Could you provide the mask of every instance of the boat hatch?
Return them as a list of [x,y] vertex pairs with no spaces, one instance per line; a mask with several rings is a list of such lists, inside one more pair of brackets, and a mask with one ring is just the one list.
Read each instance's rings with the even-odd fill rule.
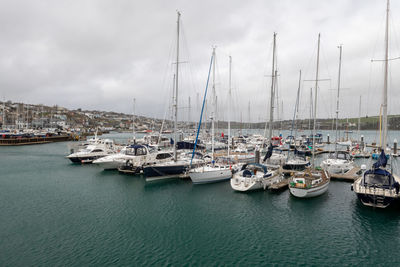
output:
[[303,178],[295,178],[294,181],[296,183],[304,183],[305,185],[305,179]]
[[312,185],[318,184],[318,183],[322,182],[322,180],[320,177],[319,179],[313,180],[312,181]]
[[156,158],[156,159],[160,160],[161,159],[171,158],[173,156],[169,153],[161,153],[157,155]]
[[246,168],[243,172],[243,177],[251,177],[253,175],[251,171],[247,169]]

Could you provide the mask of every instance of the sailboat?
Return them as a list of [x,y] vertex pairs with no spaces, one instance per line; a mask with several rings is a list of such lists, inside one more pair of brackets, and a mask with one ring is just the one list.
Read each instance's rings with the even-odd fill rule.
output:
[[[301,71],[300,69],[299,76],[299,82],[295,107],[293,120],[292,121],[291,133],[290,135],[291,137],[288,142],[289,148],[293,140],[294,150],[293,156],[288,156],[288,157],[285,163],[282,167],[285,170],[297,171],[301,171],[310,166],[310,162],[306,159],[305,155],[300,154],[297,149],[296,145],[297,133],[297,128],[295,129],[294,130],[295,122],[297,119],[298,113],[300,92],[301,82]],[[295,132],[294,136],[292,135],[293,133],[293,129]]]
[[[270,103],[270,109],[269,132],[269,147],[277,147],[283,144],[281,142],[282,137],[273,137],[273,128],[274,109],[275,93],[277,77],[276,62],[275,63],[276,55],[276,33],[274,33],[273,40],[272,68],[271,80]],[[283,165],[286,160],[286,154],[276,152],[271,154],[266,154],[262,162],[266,162],[269,166],[273,168],[277,168]]]
[[[191,179],[194,184],[204,183],[208,183],[217,182],[230,179],[232,176],[232,171],[229,165],[217,163],[214,158],[214,153],[215,135],[214,131],[215,127],[214,123],[215,119],[216,107],[215,76],[215,61],[216,59],[215,48],[214,46],[212,56],[213,60],[212,65],[213,63],[213,79],[212,92],[213,92],[212,96],[213,110],[211,118],[212,128],[211,127],[212,143],[212,151],[211,155],[212,161],[210,164],[204,165],[190,170],[189,175]],[[230,59],[230,73],[231,71],[231,57]]]
[[177,147],[177,139],[178,135],[177,128],[178,103],[178,99],[179,71],[179,45],[180,23],[180,13],[178,10],[177,15],[177,41],[176,62],[176,66],[174,83],[175,87],[174,120],[174,155],[173,160],[163,163],[145,166],[143,169],[144,174],[146,177],[146,181],[151,181],[163,179],[172,178],[187,177],[187,172],[192,165],[196,166],[205,162],[200,158],[196,158],[191,161],[189,157],[180,157],[178,160]]
[[[279,159],[279,153],[277,159],[278,164],[276,164],[274,161],[275,169],[270,168],[263,164],[255,163],[251,163],[243,165],[240,171],[234,174],[231,180],[231,187],[236,191],[247,191],[263,189],[265,190],[267,188],[272,184],[280,182],[283,178],[280,166],[275,166],[280,164]],[[270,165],[271,163],[269,160],[274,153],[273,152],[274,147],[272,143],[272,126],[273,114],[274,88],[274,77],[276,76],[275,65],[275,53],[276,37],[276,33],[274,33],[273,40],[273,56],[272,69],[273,77],[272,75],[271,97],[269,133],[269,137],[270,143],[268,150],[264,158],[264,163],[267,159]]]
[[385,154],[385,149],[387,149],[387,130],[388,126],[387,117],[387,104],[388,70],[388,62],[389,60],[388,55],[389,33],[389,0],[387,0],[386,21],[385,44],[384,75],[382,113],[382,123],[381,148],[381,152],[377,161],[367,171],[365,165],[363,166],[364,172],[361,177],[356,180],[352,186],[353,189],[361,203],[367,206],[382,208],[386,208],[392,203],[400,197],[399,193],[400,179],[397,175],[393,173],[388,164],[388,158],[389,154]]
[[[330,180],[329,176],[325,170],[320,171],[315,169],[315,145],[313,145],[312,150],[313,150],[312,157],[312,167],[302,172],[295,173],[289,180],[289,189],[291,194],[296,197],[303,198],[307,198],[319,196],[327,191],[329,186]],[[320,33],[318,36],[317,63],[316,70],[315,89],[314,100],[313,121],[314,119],[313,128],[313,144],[315,144],[316,130],[316,118],[317,100],[319,64],[320,38]]]
[[[321,167],[328,172],[328,174],[346,173],[354,168],[354,163],[349,154],[345,152],[341,151],[339,152],[337,147],[338,143],[338,123],[339,105],[340,93],[340,88],[341,66],[342,54],[342,45],[339,46],[339,54],[339,61],[338,80],[337,97],[336,120],[336,130],[335,134],[336,136],[335,149],[335,153],[328,158],[321,162]],[[350,143],[351,146],[351,140]]]

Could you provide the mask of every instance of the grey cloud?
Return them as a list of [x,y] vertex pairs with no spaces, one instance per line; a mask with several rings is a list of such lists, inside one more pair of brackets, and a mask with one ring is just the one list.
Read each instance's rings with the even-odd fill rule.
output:
[[[247,120],[247,107],[250,100],[252,121],[265,120],[268,114],[269,79],[270,69],[272,32],[278,32],[279,95],[284,102],[284,119],[292,118],[298,79],[298,69],[303,69],[304,79],[313,79],[315,70],[315,50],[318,31],[322,34],[321,78],[330,78],[331,82],[321,83],[318,113],[321,118],[333,115],[334,99],[331,88],[336,88],[338,56],[337,44],[344,43],[342,86],[350,89],[341,92],[341,117],[358,115],[358,95],[363,94],[363,112],[372,115],[379,113],[381,71],[379,63],[371,67],[370,59],[375,56],[382,58],[384,1],[318,1],[314,0],[300,1],[142,1],[46,1],[6,0],[0,3],[0,97],[32,103],[56,104],[72,108],[83,108],[132,112],[132,98],[137,98],[137,111],[141,114],[162,117],[170,100],[173,66],[173,49],[176,20],[176,8],[182,12],[183,34],[182,61],[190,61],[182,65],[180,100],[180,106],[184,112],[190,95],[193,107],[198,106],[196,94],[203,95],[212,45],[217,45],[218,67],[217,89],[220,102],[220,116],[227,118],[228,54],[232,55],[234,70],[234,119],[239,120],[242,112],[243,120]],[[400,8],[400,4],[392,0],[393,41],[391,45],[393,57],[398,56],[397,30],[399,23],[396,13]],[[391,64],[391,87],[389,91],[392,100],[400,94],[394,89],[399,85],[395,74],[400,66],[394,60]],[[308,116],[309,88],[314,85],[304,82],[303,86],[301,114],[303,118]],[[390,113],[400,113],[400,108],[389,100]]]

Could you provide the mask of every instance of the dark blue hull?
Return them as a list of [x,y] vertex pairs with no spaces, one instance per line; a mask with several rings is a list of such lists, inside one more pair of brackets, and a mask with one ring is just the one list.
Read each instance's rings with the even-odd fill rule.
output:
[[68,158],[72,161],[70,162],[77,163],[91,163],[95,160],[99,158],[101,158],[101,156],[91,156],[89,157],[74,157]]
[[183,165],[179,165],[161,166],[160,165],[156,166],[147,166],[143,168],[144,175],[147,177],[154,177],[171,176],[175,175],[178,176],[185,173],[189,167],[188,165],[184,164]]
[[310,166],[310,163],[305,163],[307,164],[287,164],[283,165],[282,169],[283,168],[285,170],[302,171],[307,167]]
[[364,205],[374,207],[385,208],[394,203],[396,199],[392,197],[384,196],[386,197],[368,194],[364,194],[358,193],[357,196],[358,198]]

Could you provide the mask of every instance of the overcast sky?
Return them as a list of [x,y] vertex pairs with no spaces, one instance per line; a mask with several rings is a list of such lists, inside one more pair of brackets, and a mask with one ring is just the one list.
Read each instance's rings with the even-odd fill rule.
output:
[[[222,1],[210,0],[194,1],[184,0],[180,1],[86,0],[75,1],[47,0],[36,1],[26,0],[0,0],[0,97],[8,100],[39,104],[56,104],[70,108],[94,109],[132,113],[132,99],[136,97],[136,114],[163,117],[170,103],[175,56],[176,22],[176,9],[182,13],[181,64],[179,95],[181,120],[189,117],[188,98],[191,98],[191,120],[197,120],[199,103],[204,94],[212,46],[217,46],[217,89],[219,119],[227,119],[228,87],[228,55],[233,57],[233,119],[249,121],[249,102],[251,121],[265,121],[268,115],[273,32],[277,32],[278,84],[279,102],[283,101],[283,118],[288,119],[292,117],[296,95],[299,69],[303,72],[303,80],[315,79],[317,36],[321,33],[320,79],[329,79],[320,83],[317,112],[319,117],[333,117],[338,73],[339,44],[343,44],[342,87],[340,102],[340,117],[358,116],[359,96],[362,95],[362,115],[378,115],[383,81],[382,62],[371,63],[371,59],[382,59],[384,54],[385,0],[324,0],[278,1],[260,0],[246,1],[238,0]],[[392,1],[390,23],[390,57],[400,57],[399,45],[400,13],[400,1]],[[400,61],[390,61],[389,114],[400,114],[399,76],[393,75],[400,70]],[[302,81],[302,95],[300,103],[300,118],[306,118],[309,113],[310,88],[314,86],[313,82]]]

